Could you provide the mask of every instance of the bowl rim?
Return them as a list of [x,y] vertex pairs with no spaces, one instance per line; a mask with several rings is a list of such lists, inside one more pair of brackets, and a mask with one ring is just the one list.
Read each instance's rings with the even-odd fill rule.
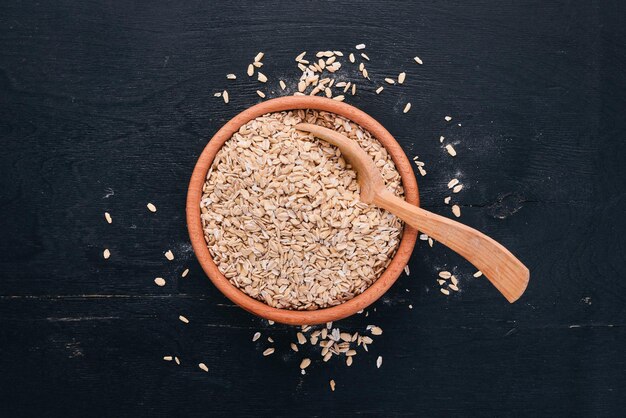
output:
[[400,175],[407,202],[419,206],[419,196],[417,182],[410,161],[397,141],[381,124],[368,114],[353,106],[336,100],[312,96],[287,96],[264,101],[246,109],[231,119],[217,131],[207,144],[197,160],[189,183],[186,204],[186,217],[189,234],[193,250],[203,270],[216,287],[230,300],[245,310],[268,320],[293,325],[312,325],[339,320],[359,312],[380,298],[397,280],[407,264],[415,246],[418,234],[417,230],[405,224],[402,237],[395,256],[380,277],[362,293],[339,305],[321,309],[300,311],[274,308],[247,295],[236,287],[219,271],[207,247],[202,226],[200,204],[204,182],[207,174],[219,149],[243,125],[253,119],[268,113],[290,110],[310,109],[335,113],[358,124],[368,131],[384,146],[391,157]]

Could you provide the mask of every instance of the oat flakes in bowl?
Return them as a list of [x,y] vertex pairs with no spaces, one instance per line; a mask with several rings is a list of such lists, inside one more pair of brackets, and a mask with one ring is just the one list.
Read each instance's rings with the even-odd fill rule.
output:
[[313,110],[295,110],[271,113],[256,118],[243,125],[219,150],[207,175],[200,204],[204,235],[210,252],[221,273],[235,286],[251,297],[278,309],[311,310],[338,305],[365,291],[383,272],[395,254],[401,238],[403,225],[399,219],[385,210],[360,202],[356,174],[345,161],[337,148],[308,134],[295,130],[294,125],[301,122],[314,123],[340,132],[354,140],[371,156],[382,173],[388,188],[403,197],[401,177],[385,148],[367,131],[345,118],[333,113]]

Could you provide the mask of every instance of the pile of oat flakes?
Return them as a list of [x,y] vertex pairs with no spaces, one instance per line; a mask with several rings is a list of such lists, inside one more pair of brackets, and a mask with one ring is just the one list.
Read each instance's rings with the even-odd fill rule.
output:
[[[320,95],[340,101],[358,94],[364,84],[378,94],[382,94],[386,87],[403,85],[407,77],[407,71],[380,75],[380,83],[374,82],[367,68],[370,58],[365,52],[366,44],[355,45],[354,51],[345,54],[337,50],[319,51],[308,57],[306,51],[296,55],[295,61],[300,74],[296,81],[277,80],[281,95]],[[299,362],[299,369],[303,375],[311,365],[330,361],[332,357],[344,358],[347,366],[352,365],[358,349],[368,351],[375,338],[383,334],[382,328],[374,325],[366,325],[364,332],[342,330],[331,322],[323,326],[294,328],[293,341],[287,349],[295,352],[308,351]],[[395,245],[401,235],[401,223],[393,216],[394,221],[382,222],[392,244],[379,249],[382,263],[372,266],[372,272],[379,274],[395,251]],[[261,71],[265,54],[260,51],[245,70],[245,76],[257,79],[261,86],[253,93],[264,100],[270,93],[266,87],[270,78]],[[459,281],[456,276],[448,271],[439,271],[435,279],[444,295],[459,291]],[[398,194],[402,194],[400,181],[391,162],[389,171],[388,186]],[[439,141],[443,150],[453,158],[458,154],[452,143],[446,143],[445,136],[440,136]],[[264,356],[270,356],[277,350],[270,335],[266,340],[271,346],[257,346]],[[227,88],[213,94],[227,104],[239,98],[230,96]],[[456,177],[447,184],[453,195],[459,193],[464,187]],[[235,267],[232,275],[227,270],[225,274],[231,278],[243,277],[245,266]],[[421,176],[427,175],[425,164],[416,156],[413,160]],[[180,357],[173,355],[164,355],[163,360],[181,364]],[[452,203],[451,210],[455,217],[461,217],[460,206]],[[153,282],[159,287],[167,286],[167,280],[158,276]],[[329,306],[328,300],[315,300],[311,302],[318,307]],[[419,239],[425,241],[432,247],[435,241],[423,233]],[[230,72],[225,78],[230,82],[236,82],[238,75]],[[405,114],[411,111],[411,103],[406,101],[401,112]],[[218,218],[209,218],[204,225],[217,226]],[[162,254],[171,262],[175,257],[170,249]],[[346,121],[333,121],[329,123],[339,130]],[[259,331],[252,336],[252,341],[258,344],[262,336]],[[113,223],[113,217],[108,211],[104,215],[107,224]],[[152,213],[156,213],[158,208],[152,203],[148,203],[147,208]],[[369,212],[384,218],[383,211],[374,208]],[[102,255],[105,260],[111,257],[110,249],[105,248]],[[416,56],[411,61],[415,65],[423,65],[422,59]],[[382,356],[377,356],[374,364],[379,369],[382,364]],[[210,371],[204,362],[197,365],[204,372]],[[320,361],[311,360],[311,353],[319,353]],[[351,67],[346,77],[340,75],[340,70]],[[190,323],[186,316],[180,315],[179,320],[184,324]],[[452,195],[443,198],[446,205],[451,205]],[[336,387],[336,382],[331,379],[329,383],[332,392]],[[181,275],[182,279],[188,275],[189,269],[185,268]],[[452,116],[444,116],[446,123],[452,122]],[[479,271],[472,275],[477,278],[483,274]],[[346,289],[349,297],[355,289]],[[301,249],[311,252],[312,248],[305,247]],[[365,318],[369,315],[366,311],[361,313]],[[207,197],[215,190],[207,190]],[[359,82],[352,76],[356,72]],[[349,123],[342,128],[347,131]],[[409,275],[408,265],[404,271]],[[289,155],[285,153],[284,158],[289,159]],[[270,269],[277,266],[263,266]],[[207,208],[207,200],[202,204]],[[292,214],[288,212],[287,217],[291,218]],[[295,117],[292,112],[289,117]]]

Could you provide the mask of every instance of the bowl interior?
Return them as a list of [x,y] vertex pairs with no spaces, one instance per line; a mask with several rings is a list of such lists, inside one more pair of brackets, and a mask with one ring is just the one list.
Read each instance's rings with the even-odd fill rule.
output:
[[300,109],[312,109],[335,113],[351,120],[370,132],[387,150],[401,176],[406,201],[412,204],[419,205],[418,187],[410,161],[400,146],[390,133],[373,118],[357,108],[338,101],[320,97],[306,96],[289,96],[265,101],[245,110],[226,123],[211,139],[198,159],[189,184],[186,207],[186,216],[190,238],[194,252],[203,269],[214,284],[226,297],[249,312],[273,321],[294,325],[312,325],[341,319],[356,313],[368,306],[383,295],[399,277],[408,261],[415,245],[418,231],[406,225],[397,252],[384,272],[367,290],[348,301],[333,307],[307,311],[299,311],[274,308],[247,295],[233,285],[229,281],[219,270],[214,262],[206,244],[200,216],[200,201],[206,176],[215,156],[224,143],[244,124],[257,117],[267,113]]

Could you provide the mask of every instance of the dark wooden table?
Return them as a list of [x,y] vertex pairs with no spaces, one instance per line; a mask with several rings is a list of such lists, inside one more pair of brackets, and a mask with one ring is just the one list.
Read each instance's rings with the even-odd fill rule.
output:
[[[626,409],[625,232],[626,80],[624,2],[419,2],[274,2],[22,1],[0,4],[0,352],[0,416],[453,416],[623,416]],[[442,246],[419,242],[410,264],[411,270],[368,313],[341,321],[340,328],[362,331],[368,323],[382,326],[384,334],[348,368],[339,360],[322,363],[317,352],[307,352],[315,360],[304,377],[298,371],[301,356],[288,350],[296,330],[265,322],[230,304],[203,275],[190,249],[184,217],[186,186],[195,160],[209,139],[226,120],[260,100],[254,93],[259,84],[245,77],[245,68],[258,51],[264,51],[268,97],[280,96],[279,77],[294,85],[298,75],[293,59],[299,52],[336,49],[348,52],[366,42],[371,85],[347,69],[342,75],[359,82],[359,94],[346,100],[370,113],[392,131],[408,154],[427,162],[428,176],[418,178],[423,207],[451,216],[443,201],[450,178],[458,176],[467,187],[457,196],[463,210],[462,220],[501,241],[527,263],[531,271],[530,287],[519,302],[510,306],[485,279],[472,279],[473,268]],[[439,293],[435,274],[446,267],[460,275],[462,291],[448,298]],[[406,86],[373,93],[382,78],[407,70]],[[449,157],[437,141],[441,134],[457,144],[458,157]],[[276,339],[277,354],[263,358],[267,335]],[[212,94],[228,87],[232,102],[226,105]],[[181,366],[161,360],[167,354],[180,356]],[[155,276],[165,277],[169,284],[161,289],[152,283]],[[161,253],[172,248],[177,258],[169,263]],[[156,215],[145,210],[149,200],[159,206]],[[257,344],[250,341],[257,329],[265,335]],[[400,111],[407,100],[414,105],[409,115]],[[103,212],[111,212],[114,224],[105,224]],[[192,319],[186,327],[177,318],[180,313]],[[209,365],[209,374],[198,370],[200,360]],[[111,248],[111,259],[102,260],[103,248]],[[378,354],[385,359],[381,369],[374,367]],[[185,267],[192,269],[187,279],[178,278]],[[234,82],[224,79],[231,71],[240,77]],[[416,54],[425,61],[420,67],[411,60]],[[337,381],[337,391],[329,391],[329,379]]]

